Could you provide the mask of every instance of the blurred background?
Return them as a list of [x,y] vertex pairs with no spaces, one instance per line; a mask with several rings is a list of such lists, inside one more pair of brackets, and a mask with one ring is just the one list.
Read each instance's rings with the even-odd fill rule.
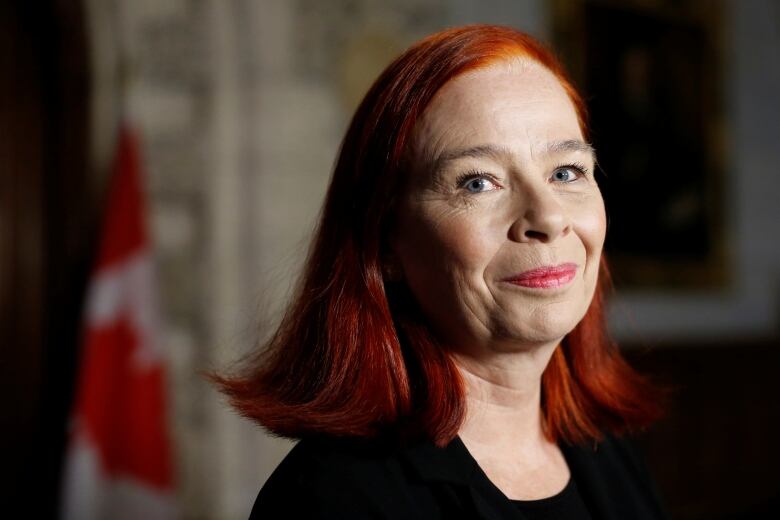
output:
[[[88,288],[100,271],[101,244],[118,235],[108,228],[112,179],[130,164],[140,180],[141,214],[150,232],[143,243],[154,272],[157,366],[163,371],[161,409],[170,462],[166,494],[182,519],[245,519],[262,483],[291,446],[235,415],[202,376],[202,371],[229,366],[271,331],[306,251],[341,138],[360,97],[388,62],[416,39],[445,27],[474,22],[501,23],[527,31],[550,45],[564,61],[591,105],[593,138],[605,176],[602,181],[610,219],[607,243],[617,289],[610,308],[611,331],[634,363],[672,390],[667,417],[640,439],[667,506],[676,518],[777,517],[780,422],[778,367],[780,224],[780,2],[773,0],[479,0],[52,0],[0,3],[0,383],[2,387],[2,509],[48,518],[58,515],[68,441],[83,364]],[[136,163],[120,153],[120,128],[130,129],[135,140],[128,144]]]

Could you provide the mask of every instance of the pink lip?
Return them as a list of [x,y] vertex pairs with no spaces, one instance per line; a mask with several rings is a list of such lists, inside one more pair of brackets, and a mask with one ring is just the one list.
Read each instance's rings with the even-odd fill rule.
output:
[[527,271],[517,275],[504,279],[504,281],[517,285],[533,288],[551,288],[564,286],[573,280],[576,274],[577,264],[571,263],[566,263],[555,266],[545,266]]

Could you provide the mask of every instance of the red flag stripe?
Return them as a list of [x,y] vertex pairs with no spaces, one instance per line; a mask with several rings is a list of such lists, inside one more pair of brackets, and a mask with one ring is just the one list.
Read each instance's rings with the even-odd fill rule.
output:
[[63,516],[67,518],[109,518],[119,507],[124,513],[141,514],[146,518],[170,518],[175,510],[172,459],[166,422],[165,375],[164,359],[157,338],[159,328],[153,263],[145,225],[138,142],[132,132],[124,128],[120,133],[113,178],[110,185],[98,259],[90,284],[84,316],[84,330],[77,390],[73,413],[73,428],[64,477]]

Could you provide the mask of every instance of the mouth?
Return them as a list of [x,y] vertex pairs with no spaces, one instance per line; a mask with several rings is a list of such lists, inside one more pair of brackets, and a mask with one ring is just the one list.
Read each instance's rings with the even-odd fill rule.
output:
[[574,263],[562,263],[564,264],[545,266],[534,269],[503,279],[503,281],[516,285],[531,288],[537,288],[541,289],[562,287],[570,283],[576,275],[578,265]]

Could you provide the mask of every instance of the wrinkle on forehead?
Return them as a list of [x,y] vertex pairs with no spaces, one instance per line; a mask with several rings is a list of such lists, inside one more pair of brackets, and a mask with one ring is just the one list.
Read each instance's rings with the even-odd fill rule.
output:
[[[550,97],[559,97],[566,100],[570,105],[571,113],[577,121],[577,130],[580,130],[575,108],[568,95],[556,76],[543,65],[527,57],[520,56],[516,58],[503,60],[464,73],[454,78],[439,90],[416,124],[412,132],[407,157],[419,166],[431,167],[452,140],[451,136],[453,132],[467,138],[468,132],[462,135],[463,129],[442,122],[440,115],[443,110],[449,113],[470,113],[479,102],[473,95],[473,83],[476,78],[483,83],[488,96],[491,90],[502,89],[509,85],[517,85],[517,81],[534,83],[532,96],[518,98],[506,107],[492,107],[493,110],[501,110],[517,105],[533,106],[548,103]],[[545,141],[536,145],[546,149],[548,145]],[[476,117],[486,117],[483,113]]]

